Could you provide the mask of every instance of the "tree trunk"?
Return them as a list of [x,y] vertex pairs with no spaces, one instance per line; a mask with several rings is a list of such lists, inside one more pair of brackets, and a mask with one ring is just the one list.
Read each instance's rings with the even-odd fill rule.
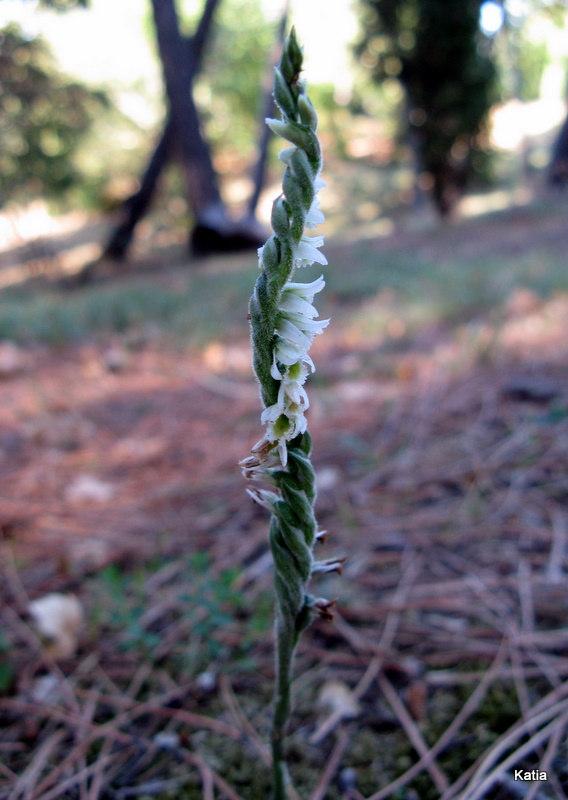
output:
[[147,211],[157,186],[160,175],[170,158],[173,140],[173,127],[170,119],[168,118],[161,136],[143,176],[139,190],[124,202],[122,210],[121,220],[112,233],[105,249],[105,256],[111,258],[119,260],[124,258],[131,243],[135,227]]
[[228,217],[219,189],[210,149],[201,132],[199,117],[190,88],[194,76],[191,54],[187,46],[187,41],[180,34],[174,0],[152,0],[159,49],[174,135],[174,146],[180,159],[190,206],[195,219],[195,226],[190,237],[190,248],[194,255],[205,255],[216,252],[230,252],[258,247],[263,243],[264,237],[259,230],[255,220],[248,219],[235,222]]
[[563,188],[568,181],[568,116],[564,122],[556,140],[554,145],[551,162],[549,168],[549,183],[559,188]]
[[[124,258],[131,243],[134,231],[149,207],[163,170],[174,154],[176,138],[171,114],[167,119],[159,140],[141,180],[140,189],[124,202],[120,222],[111,235],[105,250],[105,256],[118,259]],[[180,36],[174,9],[174,28],[186,51],[183,58],[186,65],[187,84],[184,90],[190,96],[194,79],[200,70],[206,45],[211,31],[214,14],[220,0],[206,0],[203,12],[194,35],[190,38],[184,38]],[[170,2],[170,15],[172,10]]]
[[[190,235],[190,249],[196,255],[205,255],[215,252],[227,252],[260,247],[265,237],[254,217],[258,196],[250,204],[251,213],[245,219],[235,222],[229,218],[220,193],[217,176],[208,144],[201,131],[199,116],[192,94],[192,85],[200,66],[212,25],[214,11],[220,0],[206,0],[204,10],[194,36],[189,39],[181,34],[174,0],[151,0],[169,110],[167,123],[142,179],[140,189],[124,204],[122,218],[109,240],[105,254],[111,257],[123,258],[131,242],[135,227],[147,210],[164,166],[173,156],[180,160],[188,201],[196,223]],[[261,186],[266,147],[259,157],[257,184]]]
[[190,90],[194,76],[191,54],[186,41],[180,32],[174,0],[152,0],[160,58],[162,63],[165,87],[168,100],[170,117],[173,129],[174,146],[180,159],[190,205],[198,225],[209,218],[221,221],[226,217],[209,148],[202,135],[198,113]]

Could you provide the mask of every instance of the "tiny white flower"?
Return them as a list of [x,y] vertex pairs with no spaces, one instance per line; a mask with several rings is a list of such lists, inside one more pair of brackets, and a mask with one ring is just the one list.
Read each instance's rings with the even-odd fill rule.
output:
[[326,257],[317,249],[323,245],[323,236],[311,237],[304,235],[301,238],[295,253],[295,266],[300,267],[308,266],[316,262],[326,266],[328,264]]
[[[305,227],[309,229],[314,229],[325,221],[325,216],[319,207],[320,203],[318,195],[320,190],[326,187],[325,181],[318,175],[315,179],[314,184],[315,194],[309,210],[308,210],[305,221]],[[289,160],[292,154],[291,153],[285,157]],[[287,163],[284,159],[280,159],[286,163]]]
[[273,353],[273,359],[270,372],[271,376],[276,380],[282,380],[282,373],[278,367],[278,364],[276,356],[276,348]]
[[307,228],[314,229],[320,224],[325,221],[325,217],[323,213],[319,208],[320,202],[316,193],[306,216],[305,225]]
[[[277,361],[287,366],[291,366],[300,360],[306,358],[306,351],[304,347],[282,338],[278,337],[275,345],[274,352]],[[276,377],[274,373],[272,373],[273,377]]]
[[267,426],[266,433],[266,439],[271,443],[276,443],[282,466],[287,466],[287,443],[295,438],[307,429],[307,421],[304,415],[302,406],[290,401],[283,412],[281,401],[265,408],[261,416],[261,422]]
[[281,378],[285,383],[296,382],[303,386],[310,372],[315,372],[315,366],[311,358],[306,354],[303,358],[295,363],[286,367],[284,372],[281,374]]
[[277,404],[283,409],[283,413],[286,413],[287,408],[291,407],[291,405],[300,407],[303,411],[309,408],[309,398],[302,384],[296,381],[282,381],[279,391]]
[[[280,380],[282,376],[281,372],[278,368],[278,363],[289,369],[295,365],[302,362],[308,365],[312,373],[316,371],[315,364],[309,355],[301,348],[283,339],[278,338],[274,348],[273,363],[271,370],[271,374],[276,380]],[[280,373],[280,377],[276,374],[276,370]],[[277,362],[275,367],[274,362]]]
[[317,316],[318,312],[316,308],[313,305],[296,293],[292,292],[287,292],[285,288],[278,307],[285,312],[291,312],[301,314],[311,319]]
[[314,336],[321,333],[325,327],[329,324],[330,320],[319,320],[311,319],[302,315],[291,312],[288,312],[281,316],[281,317],[291,323],[296,327],[304,334],[310,338],[310,345]]
[[261,422],[266,425],[271,426],[275,425],[282,413],[281,405],[277,403],[270,406],[268,406],[262,411],[261,418]]
[[285,286],[283,291],[287,293],[292,292],[305,299],[311,303],[315,295],[325,287],[325,282],[323,275],[309,283],[293,282],[288,282]]
[[278,334],[283,338],[296,345],[302,348],[304,352],[308,350],[312,342],[312,338],[304,333],[298,326],[282,315],[281,314],[277,320],[277,325],[276,329]]
[[293,154],[297,148],[295,147],[290,147],[284,149],[279,152],[278,157],[280,161],[284,164],[288,166],[290,164],[290,160]]

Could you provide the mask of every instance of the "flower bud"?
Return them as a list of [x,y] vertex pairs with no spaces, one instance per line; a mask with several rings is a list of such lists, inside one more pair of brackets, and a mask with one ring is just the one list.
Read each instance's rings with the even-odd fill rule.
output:
[[306,211],[310,209],[314,196],[313,174],[309,159],[304,151],[297,149],[295,153],[291,156],[290,163],[292,169],[297,179],[297,183],[301,187],[302,193],[302,202],[303,206]]
[[311,144],[311,140],[306,131],[296,123],[291,121],[287,122],[270,118],[266,118],[266,122],[273,132],[301,148],[305,148]]
[[297,42],[294,28],[292,28],[285,47],[282,53],[280,64],[280,68],[284,78],[288,83],[293,84],[296,80],[299,73],[302,68],[303,58],[303,52]]
[[296,74],[298,74],[302,68],[303,60],[303,52],[297,41],[296,36],[295,28],[292,26],[288,40],[287,52]]
[[261,249],[261,259],[262,265],[265,271],[269,272],[278,268],[279,262],[279,250],[274,237],[272,235]]
[[309,99],[305,94],[301,94],[298,98],[298,108],[301,122],[313,130],[317,132],[318,120],[317,114],[314,107]]
[[282,195],[276,199],[273,204],[271,218],[271,224],[275,234],[281,238],[287,237],[289,233],[289,218],[284,205],[285,201]]
[[294,100],[283,77],[278,68],[275,68],[274,75],[274,90],[273,92],[274,100],[285,115],[294,119],[296,116],[296,110]]
[[[283,178],[283,187],[285,196],[290,206],[296,212],[295,217],[305,205],[303,188],[295,176],[290,169],[286,169]],[[303,228],[303,219],[301,228]]]

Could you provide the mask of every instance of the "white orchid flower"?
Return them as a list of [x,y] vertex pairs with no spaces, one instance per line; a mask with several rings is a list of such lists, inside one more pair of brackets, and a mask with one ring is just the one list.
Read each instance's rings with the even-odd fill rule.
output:
[[302,267],[309,266],[315,262],[323,265],[327,265],[327,258],[317,249],[323,246],[323,236],[310,237],[303,234],[296,251],[294,255],[294,262],[296,267]]

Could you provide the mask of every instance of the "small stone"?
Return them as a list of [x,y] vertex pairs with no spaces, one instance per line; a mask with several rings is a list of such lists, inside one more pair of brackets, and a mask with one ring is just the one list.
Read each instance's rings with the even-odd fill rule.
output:
[[334,467],[325,467],[320,469],[316,475],[316,486],[317,490],[322,492],[334,490],[341,482],[341,474],[340,470]]
[[323,686],[319,694],[318,701],[319,705],[330,709],[334,712],[339,712],[343,718],[356,718],[360,713],[360,706],[349,687],[344,683],[340,681],[328,681]]
[[73,502],[89,501],[101,503],[107,502],[113,498],[115,494],[115,490],[112,485],[88,474],[78,476],[65,490],[65,496],[66,500]]
[[37,703],[45,703],[53,705],[59,704],[62,699],[63,691],[61,683],[61,679],[51,674],[47,674],[37,678],[32,684],[30,694],[32,700]]
[[107,371],[115,373],[122,372],[126,367],[128,359],[128,353],[122,346],[115,345],[108,348],[103,355],[103,360]]
[[357,774],[355,769],[351,768],[343,768],[339,774],[338,779],[338,788],[342,793],[347,792],[356,787]]
[[26,359],[21,349],[11,342],[0,342],[0,379],[9,379],[22,373],[27,368]]
[[153,738],[154,744],[158,747],[165,750],[174,750],[180,746],[180,738],[175,732],[158,732]]
[[78,636],[84,621],[83,609],[77,597],[70,594],[50,593],[29,603],[28,609],[38,632],[45,640],[46,651],[55,659],[66,659],[74,656],[78,643]]
[[206,692],[211,692],[215,689],[217,682],[217,675],[212,672],[205,671],[196,676],[196,683],[199,689]]

